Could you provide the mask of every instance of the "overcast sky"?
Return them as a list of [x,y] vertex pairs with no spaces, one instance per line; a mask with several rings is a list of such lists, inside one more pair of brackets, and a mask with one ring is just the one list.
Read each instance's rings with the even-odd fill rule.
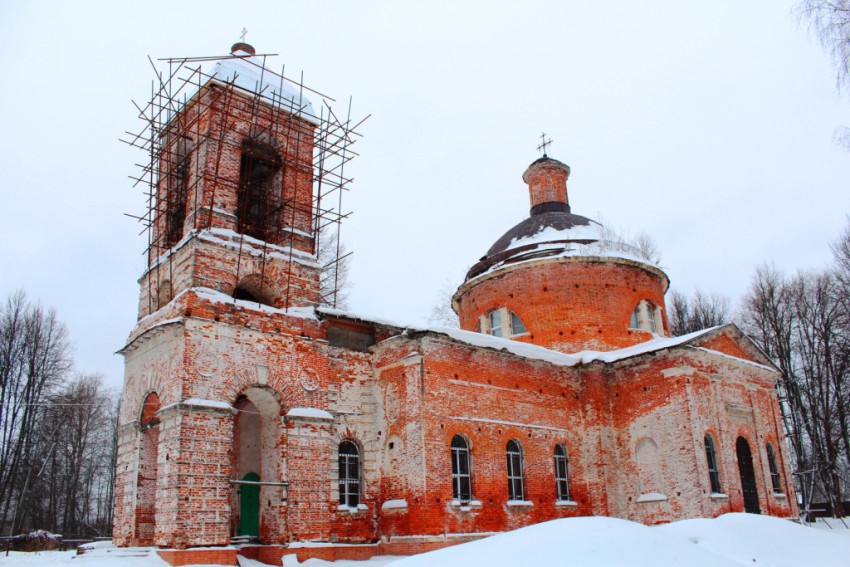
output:
[[106,374],[111,385],[120,385],[124,364],[117,354],[135,321],[144,244],[137,224],[122,213],[141,213],[144,199],[128,178],[144,157],[118,141],[124,131],[140,129],[131,100],[146,101],[153,76],[147,57],[225,55],[243,27],[259,52],[280,54],[275,63],[310,86],[345,102],[353,96],[353,116],[373,115],[363,126],[358,158],[348,170],[356,179],[344,205],[355,212],[343,229],[343,239],[353,256],[352,310],[411,324],[424,322],[447,279],[454,285],[500,235],[528,215],[528,195],[520,175],[534,158],[542,130],[555,140],[548,154],[572,166],[569,191],[572,210],[623,231],[647,231],[657,242],[673,288],[689,293],[698,288],[738,299],[747,289],[755,266],[770,261],[789,271],[824,267],[830,260],[829,243],[842,232],[850,212],[850,154],[831,143],[834,128],[850,125],[850,101],[837,93],[831,61],[792,15],[793,2],[779,0],[547,2],[275,2],[0,2],[0,50],[3,62],[0,108],[0,299],[17,289],[56,309],[72,335],[79,370]]

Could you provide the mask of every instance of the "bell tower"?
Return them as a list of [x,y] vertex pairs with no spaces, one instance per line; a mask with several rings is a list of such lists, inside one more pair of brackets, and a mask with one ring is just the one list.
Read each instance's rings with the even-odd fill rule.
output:
[[[188,79],[169,86],[173,90],[155,97],[147,109],[157,126],[147,145],[152,159],[146,175],[151,179],[149,194],[147,268],[140,280],[139,319],[156,312],[187,290],[198,289],[280,308],[309,306],[318,304],[320,269],[315,258],[317,221],[313,162],[319,118],[301,89],[267,67],[265,56],[257,56],[253,46],[237,42],[228,57],[201,63]],[[198,63],[178,60],[184,66]]]

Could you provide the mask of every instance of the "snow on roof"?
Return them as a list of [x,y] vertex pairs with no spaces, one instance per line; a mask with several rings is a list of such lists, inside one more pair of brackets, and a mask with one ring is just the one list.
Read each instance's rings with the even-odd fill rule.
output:
[[595,241],[602,240],[602,226],[594,221],[590,221],[591,224],[585,225],[575,225],[565,229],[560,229],[550,226],[544,226],[535,234],[530,236],[514,238],[506,249],[506,250],[534,244],[539,244],[557,241],[573,241],[577,240],[588,241]]
[[215,303],[231,304],[248,309],[291,316],[301,318],[316,319],[316,310],[312,307],[295,307],[287,309],[276,308],[250,300],[236,299],[231,296],[213,289],[204,287],[195,287],[185,291],[192,291],[198,296]]
[[300,89],[264,64],[265,59],[260,56],[240,56],[217,61],[210,74],[215,79],[222,82],[230,83],[252,94],[259,94],[271,103],[316,124],[320,123],[311,103],[303,94]]
[[[564,243],[564,238],[555,236],[554,233],[568,233],[576,229],[586,229],[590,227],[577,227],[564,231],[559,231],[550,227],[542,231],[533,237],[519,239],[513,242],[508,250],[518,249],[516,253],[508,256],[502,260],[494,263],[486,270],[476,275],[472,279],[485,276],[507,266],[514,266],[528,262],[554,258],[614,258],[632,261],[655,268],[663,272],[660,266],[644,257],[637,248],[620,242],[605,240],[598,240],[586,243],[569,241]],[[533,246],[525,250],[518,250],[525,246]]]
[[213,227],[199,232],[197,237],[202,240],[211,241],[215,237],[215,242],[220,245],[224,239],[224,245],[231,248],[241,248],[243,253],[258,256],[266,255],[268,257],[276,258],[289,261],[290,259],[302,264],[318,267],[318,262],[315,255],[287,246],[281,246],[266,242],[237,232],[231,229]]
[[[317,313],[335,317],[351,318],[382,325],[404,329],[401,334],[413,332],[431,332],[445,335],[456,341],[473,346],[503,351],[525,358],[545,361],[560,366],[572,366],[596,362],[611,363],[648,353],[660,351],[682,345],[726,326],[722,325],[701,330],[677,337],[657,337],[630,347],[609,351],[599,351],[587,350],[569,354],[556,351],[540,346],[477,332],[445,327],[408,325],[369,317],[343,310],[326,308],[316,308]],[[703,351],[768,370],[774,369],[761,364],[702,347],[698,348]]]

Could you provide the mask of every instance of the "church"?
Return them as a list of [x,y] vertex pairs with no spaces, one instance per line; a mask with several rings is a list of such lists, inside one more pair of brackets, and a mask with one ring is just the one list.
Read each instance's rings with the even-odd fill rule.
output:
[[637,248],[615,240],[601,225],[571,210],[567,186],[571,167],[545,154],[516,175],[517,191],[528,191],[529,207],[471,268],[451,299],[461,329],[399,325],[320,305],[322,268],[315,253],[325,205],[319,201],[323,155],[335,151],[326,134],[334,129],[309,92],[267,69],[252,47],[242,42],[204,71],[157,125],[149,144],[151,202],[147,267],[141,276],[138,320],[121,351],[125,361],[116,470],[114,542],[121,546],[159,546],[161,556],[173,564],[216,562],[236,564],[236,552],[278,565],[283,554],[329,559],[417,553],[548,520],[573,516],[611,516],[652,524],[739,511],[792,518],[797,512],[773,364],[732,324],[675,337],[669,335],[665,299],[669,277]]

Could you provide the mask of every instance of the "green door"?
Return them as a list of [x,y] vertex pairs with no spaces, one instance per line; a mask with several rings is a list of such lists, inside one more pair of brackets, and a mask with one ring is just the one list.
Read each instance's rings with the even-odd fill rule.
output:
[[[259,536],[259,499],[260,485],[242,484],[240,487],[240,512],[239,535],[244,536]],[[259,482],[260,478],[256,473],[250,472],[245,475],[242,480],[246,481]]]

